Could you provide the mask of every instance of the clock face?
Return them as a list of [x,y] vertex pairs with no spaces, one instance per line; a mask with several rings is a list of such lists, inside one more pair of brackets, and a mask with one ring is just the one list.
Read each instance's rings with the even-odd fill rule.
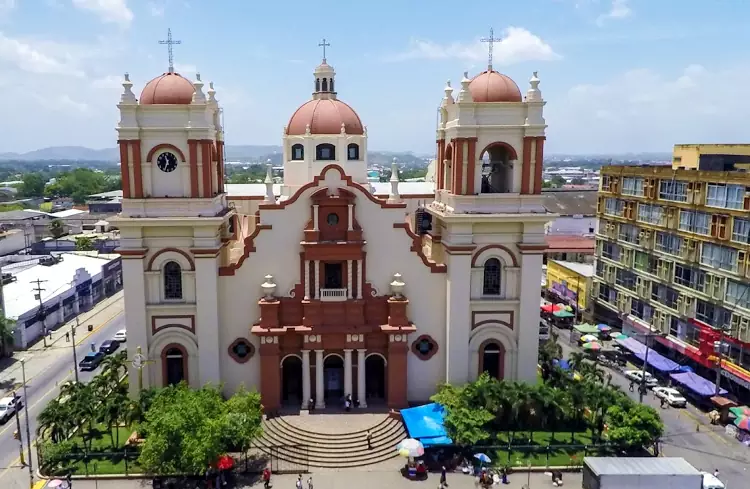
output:
[[169,152],[164,152],[159,155],[157,159],[157,165],[159,169],[165,172],[170,172],[174,171],[177,167],[177,159],[175,155]]

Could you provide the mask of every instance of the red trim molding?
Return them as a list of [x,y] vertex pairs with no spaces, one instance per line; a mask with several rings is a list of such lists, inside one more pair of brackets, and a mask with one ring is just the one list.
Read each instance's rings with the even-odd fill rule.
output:
[[422,249],[420,237],[411,230],[408,223],[394,223],[393,227],[397,229],[399,228],[403,229],[412,240],[412,244],[410,250],[418,255],[422,261],[424,265],[430,268],[431,273],[446,273],[448,267],[444,264],[439,264],[434,261],[427,258]]
[[479,154],[480,157],[486,152],[491,149],[498,146],[503,148],[508,151],[511,160],[517,160],[518,158],[517,152],[513,146],[505,142],[499,141],[488,144]]
[[199,185],[197,165],[198,155],[197,156],[198,144],[198,140],[188,140],[189,154],[189,161],[188,161],[190,172],[191,193],[191,197],[195,198],[199,198]]
[[147,155],[146,161],[151,162],[156,152],[160,150],[168,150],[177,154],[182,162],[186,162],[184,154],[179,148],[171,144],[167,143],[163,143],[155,146],[151,149]]
[[541,194],[542,188],[543,160],[544,148],[544,143],[547,137],[541,136],[535,138],[536,142],[535,163],[534,189],[533,194]]
[[[155,315],[151,317],[151,325],[152,335],[154,335],[160,331],[170,328],[180,328],[195,334],[195,315]],[[189,319],[189,327],[178,323],[172,324],[168,324],[157,327],[156,322],[159,319],[164,319],[168,320],[177,319]]]
[[219,276],[230,276],[234,275],[236,270],[240,268],[245,259],[248,257],[251,252],[255,252],[256,250],[254,243],[255,238],[257,237],[261,230],[268,229],[268,230],[273,229],[271,225],[256,224],[256,226],[252,234],[244,239],[244,246],[243,253],[237,262],[229,265],[225,266],[219,268]]
[[[238,363],[242,364],[246,363],[254,356],[255,352],[255,348],[249,340],[241,337],[237,339],[229,345],[228,349],[228,353],[230,357]],[[245,358],[240,358],[234,351],[234,347],[241,343],[246,343],[249,348],[249,353]]]
[[193,258],[186,252],[182,250],[177,248],[170,247],[168,248],[164,248],[155,253],[149,260],[147,264],[147,271],[153,271],[152,267],[155,259],[160,255],[167,252],[174,252],[179,254],[183,256],[190,264],[190,271],[195,271],[195,264]]
[[[423,334],[413,341],[411,345],[411,350],[413,354],[423,361],[426,361],[432,358],[438,352],[439,348],[438,344],[431,336],[427,334]],[[422,354],[417,348],[417,344],[424,340],[428,340],[433,344],[434,348],[427,354]]]
[[134,198],[139,199],[144,198],[143,178],[141,146],[140,140],[131,140],[133,161],[134,193]]
[[477,260],[481,254],[488,250],[493,249],[499,249],[503,250],[508,253],[512,260],[514,268],[519,266],[518,260],[515,254],[507,247],[503,245],[497,244],[491,244],[493,245],[488,245],[481,248],[475,253],[472,259],[471,264],[472,267],[476,267]]

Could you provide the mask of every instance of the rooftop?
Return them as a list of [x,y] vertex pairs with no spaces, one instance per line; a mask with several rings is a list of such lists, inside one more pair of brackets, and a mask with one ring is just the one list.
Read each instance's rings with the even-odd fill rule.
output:
[[48,214],[44,212],[35,210],[27,209],[22,210],[16,210],[12,211],[0,212],[0,221],[26,220],[29,219],[44,218],[48,216]]
[[107,200],[105,199],[123,198],[123,190],[113,190],[115,191],[105,192],[94,194],[88,196],[89,199],[102,199]]
[[575,252],[593,253],[595,248],[596,242],[594,236],[555,235],[547,235],[545,238],[548,253],[562,252],[566,251]]
[[597,188],[586,188],[588,189],[571,191],[565,190],[560,190],[552,191],[544,190],[542,194],[544,197],[544,205],[547,211],[564,216],[595,216],[597,205]]
[[69,209],[51,214],[49,215],[54,218],[61,219],[77,216],[81,214],[86,214],[89,212],[84,210],[76,209]]
[[573,262],[568,261],[550,260],[552,262],[558,265],[568,269],[581,276],[587,278],[594,277],[594,265],[592,264]]
[[16,281],[10,283],[3,286],[4,307],[6,316],[11,319],[15,319],[38,306],[39,302],[35,297],[34,289],[36,280],[42,280],[40,286],[44,289],[41,293],[42,302],[45,302],[69,290],[77,269],[84,268],[92,277],[100,273],[103,265],[114,259],[118,255],[100,255],[96,257],[92,255],[73,253],[63,253],[61,262],[51,266],[35,265],[16,274]]
[[615,457],[584,457],[584,463],[589,466],[594,473],[598,475],[608,474],[615,475],[660,475],[693,474],[699,475],[701,473],[683,458],[679,457],[629,457],[625,458]]

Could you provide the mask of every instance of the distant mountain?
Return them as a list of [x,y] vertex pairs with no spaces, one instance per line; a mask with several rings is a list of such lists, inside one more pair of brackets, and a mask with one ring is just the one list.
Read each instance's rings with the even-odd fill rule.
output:
[[264,157],[270,158],[272,154],[281,154],[283,149],[282,146],[272,145],[226,145],[225,150],[226,160],[245,160],[249,159],[254,160]]
[[0,160],[11,160],[32,161],[55,160],[90,161],[116,161],[119,157],[119,149],[115,148],[98,149],[92,149],[79,146],[59,146],[57,147],[50,147],[36,150],[25,153],[0,153]]

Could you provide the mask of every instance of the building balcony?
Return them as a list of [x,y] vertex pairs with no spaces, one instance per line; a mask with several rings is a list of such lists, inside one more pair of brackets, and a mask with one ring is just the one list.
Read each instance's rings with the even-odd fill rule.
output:
[[339,302],[346,301],[347,299],[348,292],[346,288],[320,288],[319,291],[319,298],[321,302]]
[[543,217],[549,215],[543,204],[545,196],[541,195],[529,195],[514,193],[498,193],[471,195],[456,195],[447,190],[437,190],[435,200],[427,207],[431,212],[441,215],[457,215],[466,214],[470,215],[485,214],[521,215],[538,214]]

